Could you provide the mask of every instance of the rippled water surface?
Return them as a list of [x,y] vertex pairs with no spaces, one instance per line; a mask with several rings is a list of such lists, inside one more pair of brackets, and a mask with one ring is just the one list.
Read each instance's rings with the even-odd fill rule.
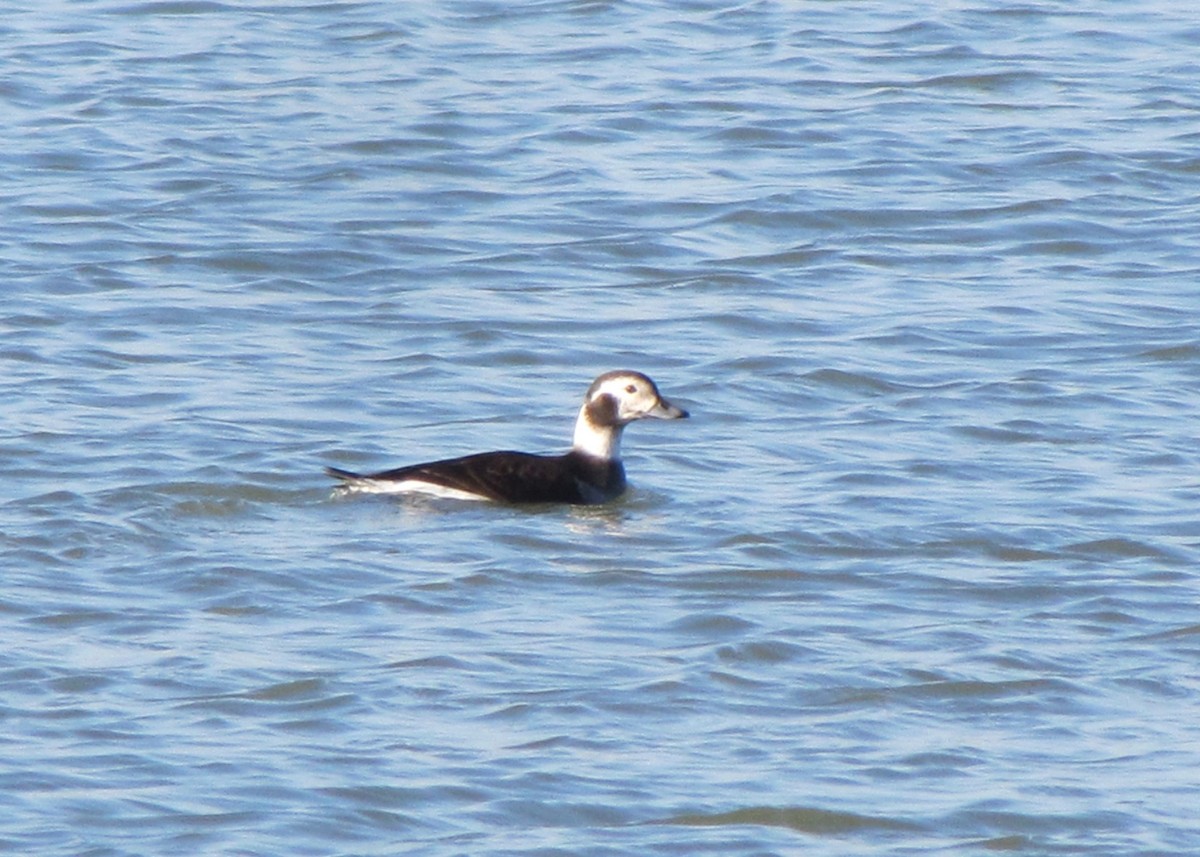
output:
[[[98,0],[7,11],[0,25],[0,98],[6,126],[0,206],[3,589],[0,593],[0,850],[43,855],[359,855],[1182,854],[1200,851],[1200,26],[1188,3],[528,2],[245,4]],[[583,390],[600,370],[648,371],[693,419],[631,426],[624,441],[631,492],[608,507],[521,509],[446,501],[332,497],[322,465],[369,469],[492,448],[562,450]]]

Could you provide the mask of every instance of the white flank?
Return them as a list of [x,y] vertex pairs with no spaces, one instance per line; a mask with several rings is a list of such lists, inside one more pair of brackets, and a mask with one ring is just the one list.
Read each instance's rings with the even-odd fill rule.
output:
[[487,498],[474,493],[413,479],[405,480],[382,480],[367,478],[360,478],[346,483],[335,490],[343,494],[359,493],[370,494],[421,494],[440,498],[464,500],[486,500]]

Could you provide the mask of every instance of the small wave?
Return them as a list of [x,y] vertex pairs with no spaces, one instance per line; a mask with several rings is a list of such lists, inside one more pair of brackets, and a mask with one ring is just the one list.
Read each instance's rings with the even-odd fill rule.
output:
[[904,388],[879,377],[865,373],[826,368],[807,373],[804,377],[815,383],[840,389],[869,394],[883,395],[901,392]]
[[691,826],[731,826],[754,825],[786,828],[804,833],[834,835],[866,831],[916,831],[921,827],[913,822],[895,818],[870,816],[847,812],[808,807],[778,807],[761,806],[744,808],[718,813],[691,813],[674,816],[652,823]]
[[1065,546],[1063,551],[1083,555],[1090,558],[1175,560],[1180,558],[1168,551],[1142,541],[1121,537],[1114,537],[1076,543]]

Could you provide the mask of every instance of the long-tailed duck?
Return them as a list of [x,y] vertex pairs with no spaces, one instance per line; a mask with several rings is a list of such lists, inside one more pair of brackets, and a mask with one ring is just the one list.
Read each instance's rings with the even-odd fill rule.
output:
[[622,432],[628,423],[644,418],[677,419],[689,417],[687,412],[663,400],[654,382],[644,374],[631,371],[611,371],[598,376],[589,388],[576,421],[572,449],[563,455],[547,456],[511,451],[488,452],[408,466],[371,474],[359,474],[329,466],[325,473],[342,481],[341,492],[386,493],[422,493],[445,497],[518,503],[545,503],[600,504],[617,498],[626,488],[625,472],[618,453]]

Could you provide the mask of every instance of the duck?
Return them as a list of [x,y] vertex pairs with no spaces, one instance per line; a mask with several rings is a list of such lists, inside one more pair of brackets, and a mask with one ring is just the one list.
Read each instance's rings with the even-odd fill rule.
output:
[[571,449],[562,455],[543,455],[507,450],[480,453],[404,466],[379,472],[363,474],[328,466],[324,472],[339,481],[338,493],[421,494],[447,498],[489,501],[510,504],[550,504],[597,505],[613,501],[624,493],[628,484],[619,451],[624,428],[632,422],[644,419],[676,420],[690,417],[687,411],[665,400],[652,379],[639,371],[619,370],[602,373],[589,386],[577,416]]

